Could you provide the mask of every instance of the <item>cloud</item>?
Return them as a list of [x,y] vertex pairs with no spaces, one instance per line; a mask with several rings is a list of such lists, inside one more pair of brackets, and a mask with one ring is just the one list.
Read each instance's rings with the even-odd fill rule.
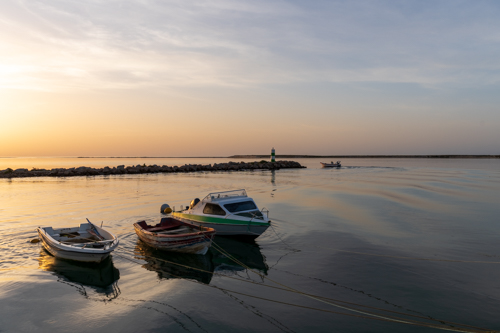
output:
[[406,2],[376,1],[347,2],[343,1],[294,2],[274,1],[84,1],[17,0],[0,2],[0,87],[43,90],[159,88],[195,86],[226,86],[241,87],[308,82],[408,82],[425,85],[460,84],[493,84],[499,82],[500,67],[498,63],[500,35],[500,24],[497,19],[500,6],[493,2],[477,1]]

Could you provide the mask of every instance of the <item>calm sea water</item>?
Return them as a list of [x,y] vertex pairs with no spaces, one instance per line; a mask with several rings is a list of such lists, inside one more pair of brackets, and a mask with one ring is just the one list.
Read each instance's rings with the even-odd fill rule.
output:
[[[61,178],[0,179],[0,332],[292,332],[435,332],[439,329],[420,325],[438,325],[443,329],[472,331],[478,328],[500,331],[500,247],[500,160],[412,159],[344,159],[341,169],[320,169],[318,159],[295,159],[309,168],[292,170],[105,176]],[[210,192],[244,188],[260,207],[269,209],[273,227],[252,243],[219,237],[207,256],[177,255],[151,250],[139,241],[131,225],[139,220],[159,221],[161,203],[179,207]],[[38,226],[76,226],[87,218],[109,229],[120,237],[120,245],[109,260],[97,267],[58,260],[46,253],[38,243],[32,243]],[[1,158],[0,168],[44,168],[90,166],[95,167],[144,164],[173,165],[221,163],[230,159],[7,159]]]

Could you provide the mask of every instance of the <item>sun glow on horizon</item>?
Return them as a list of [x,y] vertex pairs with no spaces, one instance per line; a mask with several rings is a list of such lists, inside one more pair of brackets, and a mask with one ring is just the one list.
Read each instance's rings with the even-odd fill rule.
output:
[[450,2],[427,4],[352,4],[335,1],[315,4],[266,1],[229,3],[218,0],[208,3],[166,1],[161,3],[137,1],[121,2],[59,3],[42,0],[35,2],[0,2],[0,156],[222,156],[257,153],[279,145],[283,154],[497,154],[500,137],[498,42],[500,4],[465,1],[457,5]]

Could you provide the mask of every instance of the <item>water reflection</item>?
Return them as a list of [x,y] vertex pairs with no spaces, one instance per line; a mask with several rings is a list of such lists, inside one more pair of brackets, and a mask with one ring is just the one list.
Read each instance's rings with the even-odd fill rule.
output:
[[267,275],[268,267],[262,254],[259,246],[252,240],[244,241],[237,239],[222,237],[216,237],[212,246],[206,255],[197,255],[163,251],[152,248],[138,239],[135,249],[136,258],[147,261],[142,267],[148,270],[157,272],[159,279],[192,279],[206,284],[210,284],[214,271],[222,271],[237,272],[249,269],[256,270]]
[[212,261],[217,271],[221,270],[238,271],[244,270],[248,268],[259,271],[267,275],[268,267],[259,245],[253,240],[244,240],[235,238],[216,236],[214,242],[208,253],[212,256]]
[[156,271],[159,279],[173,279],[177,278],[192,279],[209,285],[213,275],[214,267],[208,255],[200,255],[161,251],[150,247],[140,240],[138,240],[135,249],[136,258],[147,261],[142,267],[150,271]]
[[120,293],[117,283],[120,277],[118,269],[114,267],[111,256],[98,265],[85,263],[81,263],[63,260],[55,257],[47,253],[43,247],[40,251],[39,262],[39,268],[46,271],[52,272],[61,279],[57,281],[74,286],[83,296],[87,297],[91,296],[85,287],[91,287],[92,291],[99,295],[101,301],[109,301],[118,297]]
[[276,186],[276,170],[271,170],[271,184],[274,186]]

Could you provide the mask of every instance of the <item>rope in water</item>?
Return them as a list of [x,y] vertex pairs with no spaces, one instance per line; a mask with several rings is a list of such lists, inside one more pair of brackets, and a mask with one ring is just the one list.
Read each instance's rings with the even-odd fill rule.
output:
[[[290,290],[278,287],[255,282],[255,281],[243,279],[216,273],[193,267],[165,260],[158,258],[154,258],[157,260],[188,268],[210,274],[228,278],[243,282],[249,283],[269,288],[290,292]],[[434,320],[440,322],[444,322],[443,320],[433,319],[428,317],[413,315],[397,311],[383,309],[345,301],[340,300],[306,293],[305,294],[323,299],[341,303],[345,303],[351,305],[361,307],[403,315],[411,317],[429,320]],[[482,330],[482,328],[472,326],[453,322],[447,321],[448,324],[453,324],[458,325],[465,326]],[[317,309],[323,311],[325,310]],[[249,295],[250,297],[254,296]]]
[[269,223],[269,225],[275,234],[281,242],[287,246],[287,247],[295,252],[299,252],[302,250],[296,249],[292,247],[283,240],[279,235],[274,228],[275,227],[271,224],[273,223]]
[[[344,313],[335,311],[316,308],[285,302],[269,299],[257,296],[234,291],[219,287],[210,285],[207,285],[195,280],[186,279],[181,276],[168,272],[171,276],[186,280],[214,288],[225,291],[271,302],[304,308],[320,311],[368,319],[373,319],[392,322],[402,322],[396,317],[389,316],[383,317],[384,316],[373,317],[374,314],[366,313],[368,316]],[[488,331],[487,329],[479,328],[475,330],[460,328],[450,328],[442,326],[410,320],[406,320],[404,323],[419,326],[440,329],[458,332],[481,332]],[[139,262],[119,254],[117,255],[129,261],[137,263]],[[169,261],[158,258],[154,259],[170,262]],[[460,324],[456,325],[472,327],[474,326],[471,326]],[[291,291],[286,289],[277,288],[286,291]],[[277,287],[267,286],[275,289]],[[180,264],[181,266],[188,267],[188,266]],[[242,281],[249,282],[249,281],[238,279]],[[260,284],[258,285],[268,286]],[[388,311],[381,309],[379,310]],[[227,277],[229,276],[221,275]]]
[[[323,309],[280,301],[243,293],[212,285],[208,285],[195,280],[187,279],[172,273],[168,272],[169,275],[205,286],[220,290],[253,298],[280,304],[292,306],[307,309],[336,314],[359,318],[368,319],[372,319],[389,322],[402,322],[394,319],[395,317],[381,317],[383,316],[374,317],[369,315],[367,316],[346,313],[330,310]],[[410,324],[416,326],[432,328],[456,332],[469,332],[467,333],[475,332],[479,333],[486,332],[490,332],[486,329],[478,328],[475,330],[456,328],[449,328],[442,326],[419,322],[417,321],[407,320],[406,324]],[[135,263],[141,264],[140,263],[132,259],[117,253],[118,256]],[[469,326],[467,325],[461,325],[464,326]]]
[[[363,318],[402,323],[413,325],[433,328],[450,331],[461,332],[480,332],[489,330],[468,325],[427,318],[379,308],[366,306],[359,304],[342,301],[305,293],[277,282],[253,270],[249,267],[229,254],[217,244],[214,241],[212,244],[215,249],[242,267],[258,275],[263,279],[267,279],[284,287],[282,288],[263,284],[243,279],[228,276],[181,264],[155,257],[152,257],[157,260],[203,272],[258,285],[290,292],[296,293],[319,301],[345,310],[363,314],[350,314],[299,305],[265,298],[225,289],[215,286],[209,286],[233,293],[255,298],[277,303],[285,304],[293,306],[312,309],[324,312],[328,312]],[[336,302],[343,303],[355,306],[368,308],[380,311],[390,312],[421,319],[434,320],[444,324],[448,324],[450,326],[439,325],[386,315],[381,315],[367,311],[363,311],[336,304],[331,302]],[[119,254],[117,254],[127,260],[137,263],[138,262]],[[183,279],[183,277],[168,272],[169,275]],[[454,328],[453,325],[464,327],[462,328]],[[192,281],[195,282],[202,283],[197,281]]]
[[[373,317],[385,320],[413,325],[419,325],[421,324],[410,320],[398,318],[397,317],[381,316],[381,315],[359,310],[336,304],[326,300],[321,297],[316,296],[305,293],[288,286],[276,281],[253,270],[240,261],[235,258],[228,253],[224,250],[217,244],[213,243],[218,251],[224,254],[229,258],[246,269],[261,277],[263,280],[266,279],[287,289],[293,292],[318,301],[324,303],[349,311],[359,313]],[[444,330],[460,332],[469,332],[463,329],[457,330],[443,326],[430,325],[426,323],[422,323],[423,326],[438,328]],[[487,329],[477,328],[480,330],[488,331]],[[458,325],[464,326],[468,326],[460,324]]]

